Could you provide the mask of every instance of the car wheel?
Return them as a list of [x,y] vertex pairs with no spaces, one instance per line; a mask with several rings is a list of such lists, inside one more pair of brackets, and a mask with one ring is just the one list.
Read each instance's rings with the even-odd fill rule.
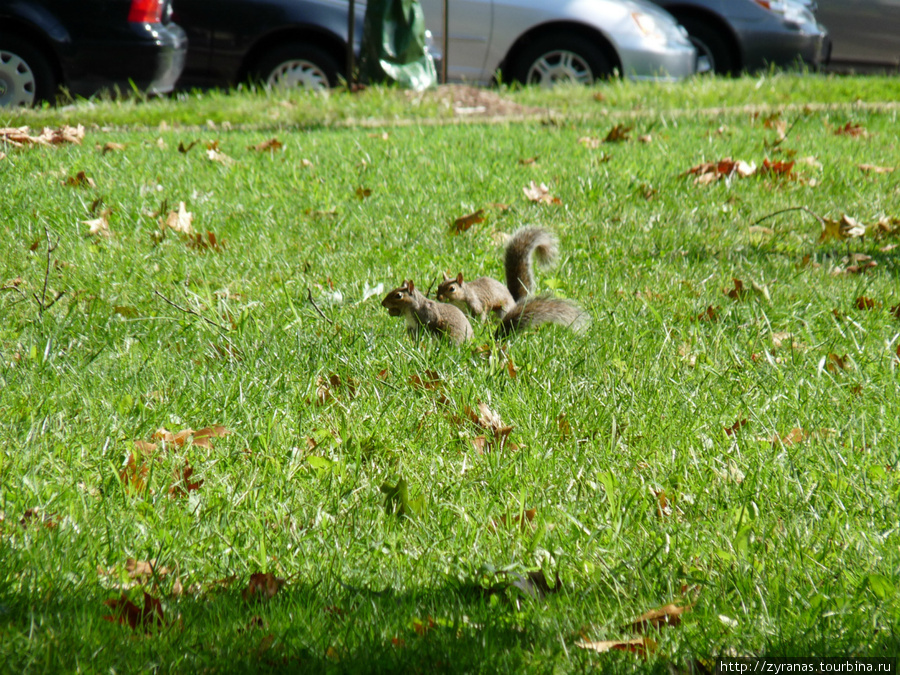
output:
[[548,88],[562,82],[589,84],[613,76],[613,69],[603,51],[593,43],[579,36],[552,35],[540,39],[527,47],[520,55],[513,66],[512,76],[514,80],[527,84],[533,84]]
[[52,68],[42,53],[25,42],[8,35],[0,35],[0,107],[23,106],[29,107],[42,100],[49,100],[52,96],[56,86]]
[[308,45],[293,44],[283,46],[273,50],[261,58],[255,70],[256,80],[271,88],[291,88],[296,87],[311,90],[324,90],[337,84],[339,67],[333,58],[328,53],[316,47]]
[[722,36],[722,31],[717,29],[702,21],[687,18],[683,19],[676,17],[688,33],[690,40],[697,50],[698,56],[697,72],[700,74],[711,73],[726,75],[736,74],[737,66],[732,47],[729,41]]

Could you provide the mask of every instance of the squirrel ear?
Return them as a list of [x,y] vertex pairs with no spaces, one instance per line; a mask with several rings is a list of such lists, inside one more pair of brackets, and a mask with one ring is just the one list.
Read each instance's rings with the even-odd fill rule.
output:
[[409,292],[414,292],[415,288],[413,281],[411,279],[407,281],[407,288]]
[[444,270],[443,275],[443,281],[447,282],[451,278]]
[[457,279],[456,280],[458,284],[462,284],[463,282],[463,275],[461,272],[457,275]]

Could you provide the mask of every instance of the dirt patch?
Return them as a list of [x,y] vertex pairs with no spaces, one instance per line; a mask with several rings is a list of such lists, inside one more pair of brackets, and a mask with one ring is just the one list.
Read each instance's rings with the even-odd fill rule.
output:
[[545,112],[541,107],[524,106],[504,98],[494,90],[465,85],[451,84],[420,92],[405,92],[411,101],[426,102],[436,102],[443,113],[452,111],[453,117],[468,118],[476,118],[505,117],[535,115]]

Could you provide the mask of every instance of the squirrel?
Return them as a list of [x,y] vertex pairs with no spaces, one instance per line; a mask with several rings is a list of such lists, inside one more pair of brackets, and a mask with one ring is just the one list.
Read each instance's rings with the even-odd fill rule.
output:
[[454,279],[445,273],[443,282],[438,286],[436,297],[438,301],[451,304],[461,309],[468,310],[470,314],[484,320],[488,318],[489,313],[493,312],[500,319],[515,306],[515,300],[505,285],[490,277],[481,277],[466,283],[461,272]]
[[454,279],[445,277],[445,281],[438,287],[438,300],[445,299],[455,305],[467,307],[471,314],[484,318],[491,309],[502,319],[496,333],[501,337],[521,329],[537,326],[544,323],[554,323],[570,327],[577,332],[585,329],[590,322],[589,316],[576,304],[546,295],[531,296],[535,285],[532,259],[536,258],[539,265],[545,267],[552,265],[558,256],[558,240],[553,234],[539,227],[527,227],[517,230],[511,237],[506,247],[504,256],[506,280],[506,288],[499,282],[487,276],[464,284],[461,273]]
[[463,312],[454,305],[439,303],[426,297],[417,290],[412,280],[404,281],[401,286],[390,291],[382,301],[382,306],[386,308],[390,316],[404,316],[408,334],[415,338],[423,328],[437,337],[447,337],[457,344],[461,344],[473,338],[473,328]]

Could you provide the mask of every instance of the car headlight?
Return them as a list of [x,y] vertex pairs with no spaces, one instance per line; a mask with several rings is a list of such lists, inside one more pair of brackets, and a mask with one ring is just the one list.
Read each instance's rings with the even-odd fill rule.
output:
[[643,35],[652,40],[661,43],[667,40],[666,33],[653,16],[637,11],[631,13],[632,18],[640,31]]
[[802,2],[793,3],[788,0],[754,0],[758,5],[772,12],[781,16],[786,20],[800,25],[807,24],[815,25],[816,21],[814,16],[810,9],[809,5]]

